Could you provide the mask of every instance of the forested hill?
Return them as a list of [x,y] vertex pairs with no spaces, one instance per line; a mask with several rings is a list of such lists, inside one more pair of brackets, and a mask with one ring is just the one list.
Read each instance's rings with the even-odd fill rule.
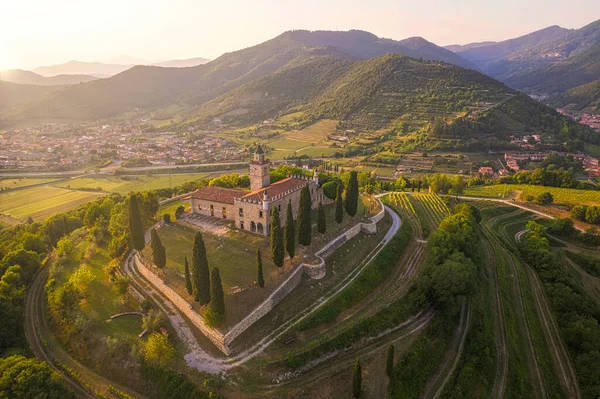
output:
[[366,130],[375,130],[388,125],[392,120],[405,117],[413,122],[432,121],[437,117],[454,118],[461,114],[487,108],[494,104],[507,100],[514,92],[503,84],[476,71],[462,68],[453,65],[431,61],[420,61],[404,56],[391,54],[355,64],[346,74],[336,81],[306,108],[305,119],[314,120],[325,118],[351,120],[354,126]]
[[598,103],[600,99],[599,86],[600,88],[600,38],[597,44],[582,53],[564,61],[549,66],[509,80],[508,84],[530,92],[550,95],[549,102],[553,105],[560,107],[568,107],[575,110],[585,110],[593,112],[598,111]]
[[357,58],[371,58],[390,52],[400,52],[418,58],[439,60],[475,68],[472,64],[451,52],[419,38],[396,41],[379,38],[369,33],[360,31],[338,32],[326,32],[290,31],[258,45],[226,54],[206,64],[188,68],[164,68],[137,66],[112,77],[70,87],[52,96],[29,105],[20,115],[21,119],[35,120],[54,119],[84,120],[110,117],[133,110],[150,110],[176,104],[186,107],[198,106],[244,84],[272,73],[314,50],[333,47],[338,51]]

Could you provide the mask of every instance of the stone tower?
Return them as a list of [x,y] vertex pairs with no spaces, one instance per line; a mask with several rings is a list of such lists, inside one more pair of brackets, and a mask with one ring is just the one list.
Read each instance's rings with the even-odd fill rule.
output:
[[264,152],[262,148],[259,144],[254,155],[253,161],[250,164],[250,180],[251,190],[254,191],[266,187],[270,185],[270,177],[269,173],[270,169],[270,161],[265,159]]

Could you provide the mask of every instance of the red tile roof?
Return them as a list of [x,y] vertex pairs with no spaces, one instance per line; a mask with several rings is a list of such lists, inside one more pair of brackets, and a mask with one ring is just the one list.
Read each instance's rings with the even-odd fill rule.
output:
[[261,201],[263,200],[264,192],[265,190],[267,192],[267,196],[269,200],[273,200],[280,195],[292,190],[300,189],[307,184],[307,180],[289,177],[282,180],[272,184],[267,187],[254,191],[242,197],[247,200]]
[[247,194],[247,191],[240,190],[236,189],[225,188],[216,186],[204,186],[192,194],[192,198],[221,203],[234,204],[234,198],[242,197]]

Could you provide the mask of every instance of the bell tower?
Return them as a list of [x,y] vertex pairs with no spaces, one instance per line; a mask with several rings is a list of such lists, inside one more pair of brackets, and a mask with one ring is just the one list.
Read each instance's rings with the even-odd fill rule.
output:
[[270,177],[269,173],[270,169],[270,161],[265,159],[264,152],[260,144],[259,144],[254,155],[253,160],[250,164],[250,180],[251,190],[254,191],[266,187],[270,185]]

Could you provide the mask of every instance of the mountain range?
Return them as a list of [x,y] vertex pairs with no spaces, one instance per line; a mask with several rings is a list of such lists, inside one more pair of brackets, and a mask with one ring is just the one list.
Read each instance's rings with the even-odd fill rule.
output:
[[511,87],[530,93],[548,97],[548,102],[553,105],[566,107],[577,111],[584,110],[595,112],[600,111],[597,105],[600,100],[597,89],[600,77],[600,20],[591,23],[579,29],[565,29],[557,26],[553,26],[516,38],[500,42],[475,43],[464,45],[454,45],[445,47],[473,63],[483,72],[506,83]]
[[[323,118],[340,120],[340,125],[365,132],[393,129],[400,124],[407,124],[415,131],[428,132],[435,120],[437,133],[460,140],[485,137],[492,139],[534,130],[558,135],[566,123],[569,131],[561,140],[577,139],[595,141],[588,130],[479,71],[498,61],[513,59],[516,53],[536,53],[532,50],[554,40],[570,38],[577,46],[563,62],[577,60],[593,48],[584,43],[581,32],[553,27],[506,42],[468,45],[453,48],[461,54],[467,52],[470,60],[418,37],[399,41],[381,38],[365,31],[289,31],[256,46],[225,54],[205,64],[189,67],[135,66],[111,77],[68,86],[53,86],[52,92],[26,87],[17,101],[0,105],[4,124],[53,120],[79,121],[111,118],[138,113],[140,117],[154,114],[154,119],[170,120],[181,126],[208,122],[217,117],[232,125],[247,126],[278,115],[295,114],[294,123],[305,126]],[[483,54],[493,54],[495,59],[487,63]],[[7,85],[4,90],[16,90],[14,85]],[[494,45],[495,51],[484,50]],[[556,68],[557,61],[548,66]]]
[[67,74],[63,74],[54,76],[43,76],[30,71],[16,69],[6,70],[0,71],[0,81],[29,85],[52,86],[58,86],[75,84],[87,82],[98,79],[97,77],[89,75],[83,75],[75,74],[71,75]]
[[[70,61],[62,64],[48,66],[44,66],[33,69],[32,72],[45,77],[51,77],[59,75],[90,75],[99,78],[104,78],[113,76],[129,69],[136,65],[150,65],[164,67],[190,67],[204,64],[211,61],[205,58],[195,57],[195,58],[155,62],[149,62],[141,60],[137,60],[139,62],[129,63],[115,63]],[[136,61],[133,57],[125,56],[120,56],[112,60],[119,61]]]

